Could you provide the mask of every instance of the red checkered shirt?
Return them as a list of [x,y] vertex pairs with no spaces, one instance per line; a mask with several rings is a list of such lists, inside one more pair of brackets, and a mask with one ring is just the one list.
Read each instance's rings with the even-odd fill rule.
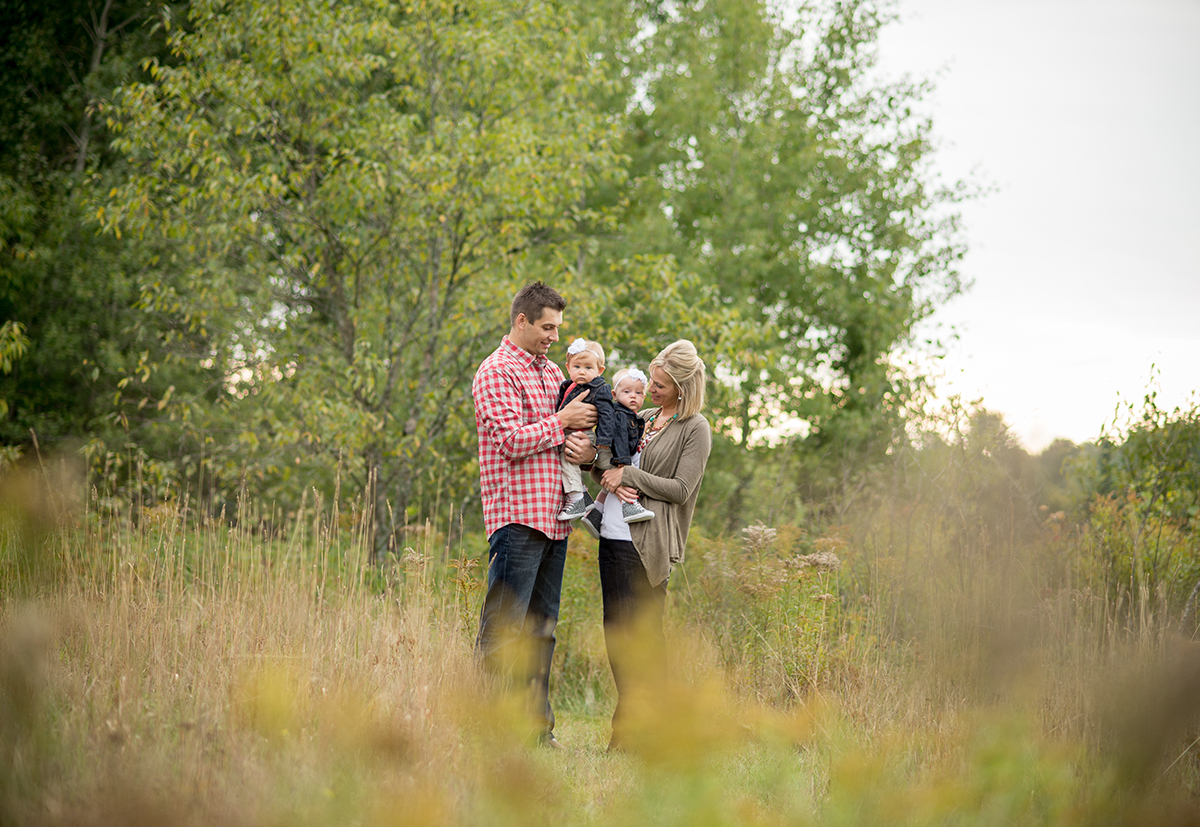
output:
[[563,376],[559,367],[542,356],[536,356],[515,345],[505,335],[499,347],[482,362],[475,375],[472,387],[479,443],[479,464],[485,528],[488,537],[505,524],[516,523],[537,529],[552,539],[564,539],[570,532],[570,524],[556,519],[564,501],[559,456],[555,448],[565,442],[565,435],[555,411],[555,398]]

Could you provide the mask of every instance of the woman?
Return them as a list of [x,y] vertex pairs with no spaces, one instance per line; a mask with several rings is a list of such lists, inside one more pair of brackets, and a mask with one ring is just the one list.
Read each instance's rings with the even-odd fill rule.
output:
[[[667,581],[674,565],[682,561],[697,496],[711,448],[711,426],[701,414],[705,397],[705,366],[691,341],[679,340],[663,349],[650,364],[648,392],[654,407],[641,412],[646,431],[629,466],[611,468],[598,478],[603,488],[615,494],[606,498],[599,545],[599,561],[606,646],[618,694],[610,749],[622,747],[629,699],[642,686],[661,686],[666,656],[663,627]],[[637,502],[640,491],[642,505],[656,516],[645,522],[625,523],[622,518],[621,502]]]

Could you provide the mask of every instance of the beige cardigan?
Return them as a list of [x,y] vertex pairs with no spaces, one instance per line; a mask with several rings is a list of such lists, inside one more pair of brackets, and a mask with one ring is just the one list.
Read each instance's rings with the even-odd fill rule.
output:
[[[630,524],[631,537],[646,569],[651,584],[656,586],[667,580],[674,565],[683,561],[685,547],[699,489],[711,449],[711,427],[702,415],[697,414],[685,420],[676,420],[664,428],[643,451],[638,468],[626,467],[622,475],[622,482],[639,490],[643,495],[641,503],[656,515],[651,520]],[[639,414],[644,420],[658,409],[649,409]]]

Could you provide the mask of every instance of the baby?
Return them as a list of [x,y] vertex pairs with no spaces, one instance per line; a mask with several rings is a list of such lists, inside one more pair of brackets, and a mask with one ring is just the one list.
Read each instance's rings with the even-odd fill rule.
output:
[[[605,471],[614,465],[629,465],[640,435],[641,421],[625,407],[614,404],[613,395],[602,377],[605,367],[604,348],[597,342],[576,338],[569,347],[566,365],[568,377],[561,383],[556,405],[558,411],[574,399],[581,397],[597,408],[598,420],[592,438],[598,449],[595,467]],[[584,485],[579,467],[560,457],[564,494],[564,508],[558,516],[559,521],[577,520],[590,510],[593,503]],[[653,514],[642,509],[646,514],[638,519],[649,519]],[[637,426],[628,424],[631,417]]]
[[[600,343],[577,338],[569,345],[566,363],[567,378],[561,383],[556,403],[556,410],[560,410],[573,400],[580,397],[596,407],[598,419],[592,441],[598,446],[607,445],[611,450],[615,405],[609,388],[602,378],[605,367],[605,353]],[[593,504],[583,483],[579,466],[568,462],[565,456],[559,456],[564,494],[564,507],[557,520],[566,521],[581,518]]]
[[[645,400],[647,376],[640,370],[634,367],[618,371],[614,378],[613,395],[616,404],[614,414],[617,423],[615,431],[622,436],[614,438],[614,442],[619,443],[620,448],[614,447],[611,460],[603,464],[605,457],[597,457],[596,467],[606,470],[613,465],[633,465],[633,455],[637,453],[639,441],[643,434],[645,422],[636,415]],[[603,505],[607,497],[607,492],[601,492],[594,505],[588,509],[581,525],[594,537],[599,538],[602,521]],[[655,516],[653,512],[636,503],[621,503],[623,521],[627,523],[638,522],[651,519]],[[616,456],[618,449],[622,452],[622,456]]]

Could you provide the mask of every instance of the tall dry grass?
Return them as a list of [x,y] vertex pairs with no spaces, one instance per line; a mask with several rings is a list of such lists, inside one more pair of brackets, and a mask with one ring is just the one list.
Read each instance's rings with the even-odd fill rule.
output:
[[0,679],[0,822],[19,824],[675,824],[1084,824],[1196,822],[1194,699],[1200,692],[1200,659],[1190,645],[1146,624],[1136,636],[1114,627],[1116,615],[1069,583],[1050,592],[1014,558],[962,566],[937,557],[962,539],[949,536],[902,554],[869,531],[873,518],[812,537],[799,529],[762,527],[738,537],[696,537],[689,562],[671,586],[672,679],[645,698],[633,752],[606,753],[613,690],[604,658],[593,550],[579,537],[571,542],[553,684],[565,754],[525,747],[518,701],[484,694],[470,655],[480,597],[482,547],[451,549],[433,526],[410,533],[384,571],[368,569],[364,515],[316,501],[288,520],[241,503],[236,526],[204,515],[183,499],[143,509],[76,494],[69,473],[30,468],[7,476],[0,514]]

